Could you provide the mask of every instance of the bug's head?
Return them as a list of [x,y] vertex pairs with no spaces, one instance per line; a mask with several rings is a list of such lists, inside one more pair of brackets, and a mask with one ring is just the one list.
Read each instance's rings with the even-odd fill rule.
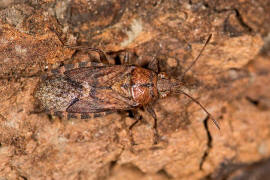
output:
[[182,84],[181,81],[168,77],[168,75],[164,72],[162,72],[158,74],[157,86],[158,92],[160,97],[163,98],[171,94],[179,93],[178,90],[183,86],[183,82]]

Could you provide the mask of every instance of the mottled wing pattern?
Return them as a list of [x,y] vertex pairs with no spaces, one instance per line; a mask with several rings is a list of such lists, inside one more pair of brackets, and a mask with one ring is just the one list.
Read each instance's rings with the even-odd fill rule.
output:
[[131,69],[129,66],[117,65],[118,66],[113,65],[115,66],[106,66],[86,67],[73,69],[68,71],[64,72],[64,76],[65,75],[71,79],[78,82],[86,82],[92,87],[107,87],[111,86],[114,82],[121,80],[121,76],[122,77],[130,73]]
[[126,97],[121,96],[120,94],[116,92],[111,89],[101,89],[97,88],[92,90],[88,97],[83,97],[85,98],[80,99],[73,104],[68,107],[66,111],[72,113],[93,113],[109,111],[124,110],[132,109],[139,105],[138,104],[132,100]]

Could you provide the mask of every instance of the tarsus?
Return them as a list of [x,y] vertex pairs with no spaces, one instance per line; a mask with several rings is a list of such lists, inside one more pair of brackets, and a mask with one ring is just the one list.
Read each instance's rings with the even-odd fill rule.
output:
[[216,127],[220,130],[220,127],[218,122],[206,109],[201,103],[191,96],[185,92],[179,89],[178,91],[182,93],[186,96],[188,97],[197,104],[206,112],[209,117],[210,118],[211,118]]

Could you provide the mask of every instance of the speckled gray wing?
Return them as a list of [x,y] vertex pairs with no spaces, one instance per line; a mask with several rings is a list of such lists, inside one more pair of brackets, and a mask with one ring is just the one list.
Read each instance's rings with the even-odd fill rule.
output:
[[42,81],[36,89],[34,95],[43,109],[51,111],[65,111],[67,107],[69,107],[74,101],[75,100],[83,96],[83,86],[76,82],[61,76],[57,76],[55,77],[49,77],[45,80]]

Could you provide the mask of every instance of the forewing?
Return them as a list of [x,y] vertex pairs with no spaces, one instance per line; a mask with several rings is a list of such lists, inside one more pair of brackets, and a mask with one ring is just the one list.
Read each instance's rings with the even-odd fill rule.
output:
[[132,109],[138,106],[138,104],[134,101],[128,98],[122,96],[110,89],[96,89],[92,91],[88,97],[83,97],[85,98],[80,99],[70,106],[68,107],[66,111],[72,113],[93,113],[109,111],[114,110],[112,111],[121,110],[127,110]]
[[96,87],[100,87],[109,86],[120,79],[127,74],[130,73],[131,69],[127,66],[121,65],[115,65],[113,66],[90,67],[86,67],[73,69],[65,72],[63,73],[72,80],[78,82],[86,82],[91,86]]

